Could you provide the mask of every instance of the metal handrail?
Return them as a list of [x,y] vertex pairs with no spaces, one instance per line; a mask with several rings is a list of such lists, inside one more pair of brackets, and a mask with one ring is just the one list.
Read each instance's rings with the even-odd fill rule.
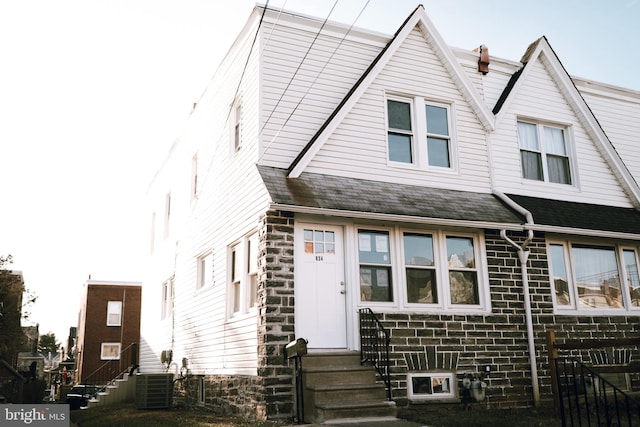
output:
[[388,331],[382,324],[370,308],[364,308],[359,310],[360,334],[361,364],[370,363],[382,378],[386,388],[388,401],[392,400],[389,358],[390,336]]
[[125,373],[133,371],[137,366],[138,347],[137,343],[131,343],[131,344],[122,350],[121,350],[119,359],[115,360],[108,360],[84,378],[82,382],[89,384],[98,384],[107,385],[112,384],[116,381],[114,380],[123,378]]
[[579,360],[567,357],[554,359],[556,376],[558,386],[559,408],[563,426],[572,425],[603,425],[607,426],[616,425],[640,426],[640,401],[630,396],[606,379],[602,377],[598,371],[589,367]]

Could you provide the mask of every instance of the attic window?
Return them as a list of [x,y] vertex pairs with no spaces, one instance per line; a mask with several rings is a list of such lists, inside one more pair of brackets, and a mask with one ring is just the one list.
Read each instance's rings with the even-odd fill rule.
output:
[[518,134],[521,159],[522,178],[527,179],[562,184],[572,185],[569,153],[568,153],[565,129],[561,127],[518,121]]

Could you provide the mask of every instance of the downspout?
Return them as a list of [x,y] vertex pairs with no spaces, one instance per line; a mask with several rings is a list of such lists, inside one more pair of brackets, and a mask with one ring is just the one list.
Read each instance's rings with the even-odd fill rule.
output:
[[[535,407],[540,407],[540,398],[534,338],[532,314],[531,309],[528,274],[527,264],[530,252],[527,248],[528,244],[533,240],[534,235],[533,230],[529,229],[527,237],[523,243],[519,245],[507,236],[507,230],[503,228],[500,232],[501,237],[517,250],[520,263],[523,288],[523,293],[525,308],[525,321],[527,328],[527,333],[529,357],[531,368],[531,380]],[[526,218],[526,225],[534,225],[533,218],[530,212],[518,204],[501,192],[494,190],[495,195],[508,205]]]

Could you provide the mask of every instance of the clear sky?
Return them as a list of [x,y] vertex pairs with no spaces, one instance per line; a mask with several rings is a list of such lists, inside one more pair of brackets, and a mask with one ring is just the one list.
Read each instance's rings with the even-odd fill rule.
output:
[[[13,254],[14,268],[23,272],[27,287],[40,297],[32,309],[32,321],[39,323],[41,333],[54,332],[59,340],[66,338],[70,326],[76,326],[82,286],[89,275],[97,280],[140,281],[148,245],[150,214],[141,210],[145,190],[174,139],[178,136],[193,103],[198,100],[219,63],[252,11],[255,1],[241,0],[5,0],[0,3],[0,222],[0,255]],[[547,0],[527,1],[501,0],[422,0],[428,14],[448,45],[471,49],[485,43],[492,55],[518,61],[529,44],[544,34],[570,74],[640,91],[640,24],[640,0]],[[356,25],[392,35],[421,0],[356,0],[339,0],[330,18],[350,25],[367,4]],[[269,7],[288,9],[324,18],[328,15],[336,0],[272,0]]]

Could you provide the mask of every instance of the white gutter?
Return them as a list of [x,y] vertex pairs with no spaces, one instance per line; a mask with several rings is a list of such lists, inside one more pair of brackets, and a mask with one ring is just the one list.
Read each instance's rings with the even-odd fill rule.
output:
[[[507,236],[507,230],[503,228],[500,233],[501,237],[511,245],[518,251],[518,256],[520,261],[525,309],[525,320],[527,328],[527,332],[529,355],[531,370],[531,378],[535,408],[540,406],[540,396],[538,380],[537,366],[533,327],[527,264],[530,252],[527,248],[528,244],[533,240],[534,235],[533,230],[528,229],[528,236],[521,246]],[[527,220],[527,225],[533,225],[533,218],[530,212],[510,199],[504,193],[494,190],[494,194],[511,207],[523,215]]]

